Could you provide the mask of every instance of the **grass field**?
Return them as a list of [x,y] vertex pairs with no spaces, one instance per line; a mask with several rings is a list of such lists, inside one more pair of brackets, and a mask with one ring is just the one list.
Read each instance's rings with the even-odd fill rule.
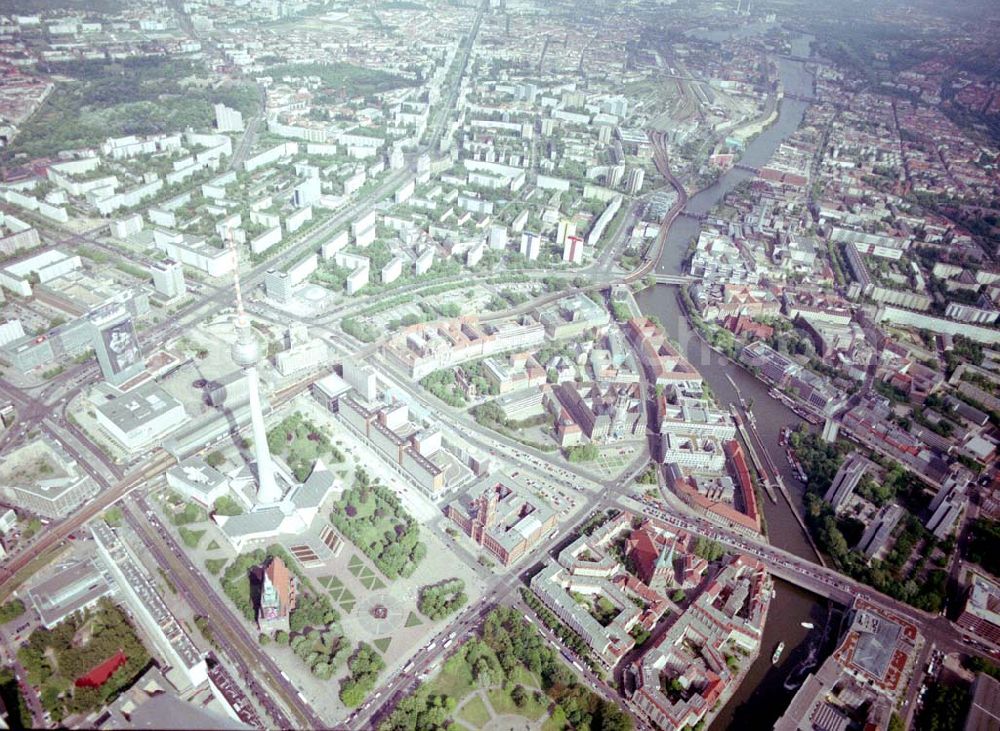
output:
[[367,590],[380,590],[385,588],[385,583],[378,577],[376,573],[366,565],[360,557],[355,554],[348,563],[348,569],[360,582]]
[[459,701],[475,688],[475,682],[467,665],[464,660],[456,655],[446,662],[437,676],[430,684],[430,693],[449,695]]
[[475,728],[481,728],[487,724],[491,719],[491,715],[484,702],[480,697],[476,696],[468,701],[462,708],[459,713],[459,717],[467,722]]
[[183,526],[179,527],[179,533],[185,546],[192,549],[197,548],[206,531],[205,529],[199,530],[193,530]]
[[488,690],[487,694],[494,711],[499,715],[510,715],[521,716],[533,721],[542,717],[547,711],[546,704],[535,702],[532,689],[527,689],[528,698],[523,707],[518,707],[511,698],[510,693],[502,688],[496,687]]

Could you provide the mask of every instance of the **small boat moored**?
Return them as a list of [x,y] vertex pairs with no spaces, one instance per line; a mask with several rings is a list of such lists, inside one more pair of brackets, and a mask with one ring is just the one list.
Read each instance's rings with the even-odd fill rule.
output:
[[772,656],[772,664],[777,664],[785,648],[785,644],[782,640],[777,646]]

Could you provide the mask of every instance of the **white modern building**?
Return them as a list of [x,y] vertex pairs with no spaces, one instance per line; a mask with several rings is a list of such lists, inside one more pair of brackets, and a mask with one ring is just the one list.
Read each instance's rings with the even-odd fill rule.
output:
[[129,452],[135,452],[160,441],[187,421],[188,417],[182,404],[157,384],[151,382],[139,386],[131,391],[97,403],[95,410],[97,422],[104,431]]
[[183,295],[187,290],[183,270],[183,265],[179,262],[169,258],[164,260],[155,262],[150,266],[155,290],[159,293],[170,299]]

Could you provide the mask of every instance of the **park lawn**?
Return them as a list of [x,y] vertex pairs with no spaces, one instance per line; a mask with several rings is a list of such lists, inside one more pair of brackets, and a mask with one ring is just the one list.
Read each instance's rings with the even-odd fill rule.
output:
[[475,682],[468,666],[457,653],[445,663],[435,679],[429,685],[430,693],[447,695],[454,698],[459,702],[475,688]]
[[222,558],[218,559],[206,559],[205,562],[206,569],[213,575],[218,575],[227,563],[227,559]]
[[523,707],[519,708],[512,699],[509,692],[500,686],[488,690],[487,694],[494,711],[499,715],[510,715],[523,717],[533,721],[539,719],[546,713],[547,707],[534,701],[532,689],[526,689],[528,699]]
[[492,719],[489,711],[481,697],[477,695],[469,700],[462,708],[459,712],[459,717],[464,720],[477,729],[483,727]]
[[182,526],[178,530],[184,544],[189,548],[193,549],[197,548],[206,531],[204,529],[200,530],[192,530]]
[[541,683],[534,673],[523,666],[519,665],[513,672],[511,677],[511,681],[516,684],[520,684],[530,689],[541,688]]

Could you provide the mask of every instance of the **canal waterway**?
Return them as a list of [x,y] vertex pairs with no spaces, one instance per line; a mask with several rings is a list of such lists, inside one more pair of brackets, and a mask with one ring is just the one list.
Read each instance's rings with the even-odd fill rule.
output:
[[[711,730],[771,728],[787,706],[807,670],[818,665],[829,649],[830,635],[824,640],[824,628],[830,620],[827,602],[786,582],[776,581],[776,598],[769,613],[760,655],[739,689],[711,726]],[[697,369],[722,406],[739,401],[730,377],[745,400],[752,403],[760,438],[783,477],[796,510],[802,510],[803,486],[794,474],[778,441],[782,427],[795,427],[803,421],[785,405],[768,395],[769,388],[734,362],[710,349],[687,324],[677,286],[657,285],[637,294],[637,303],[644,314],[657,316]],[[798,129],[808,104],[787,98],[780,104],[778,120],[748,144],[739,161],[754,169],[766,163],[778,146]],[[779,496],[777,504],[760,495],[770,543],[813,561],[817,557],[789,505]],[[678,216],[671,227],[656,271],[663,274],[681,274],[689,242],[699,234],[700,222],[692,217]],[[691,197],[684,211],[696,215],[709,212],[737,185],[753,176],[751,172],[734,168],[723,174],[716,183]],[[812,97],[814,92],[814,76],[802,62],[776,58],[785,94]],[[792,56],[809,57],[810,37],[800,36],[792,44]],[[779,642],[785,642],[785,650],[776,666],[771,656]],[[802,623],[813,623],[814,629],[804,628]]]

